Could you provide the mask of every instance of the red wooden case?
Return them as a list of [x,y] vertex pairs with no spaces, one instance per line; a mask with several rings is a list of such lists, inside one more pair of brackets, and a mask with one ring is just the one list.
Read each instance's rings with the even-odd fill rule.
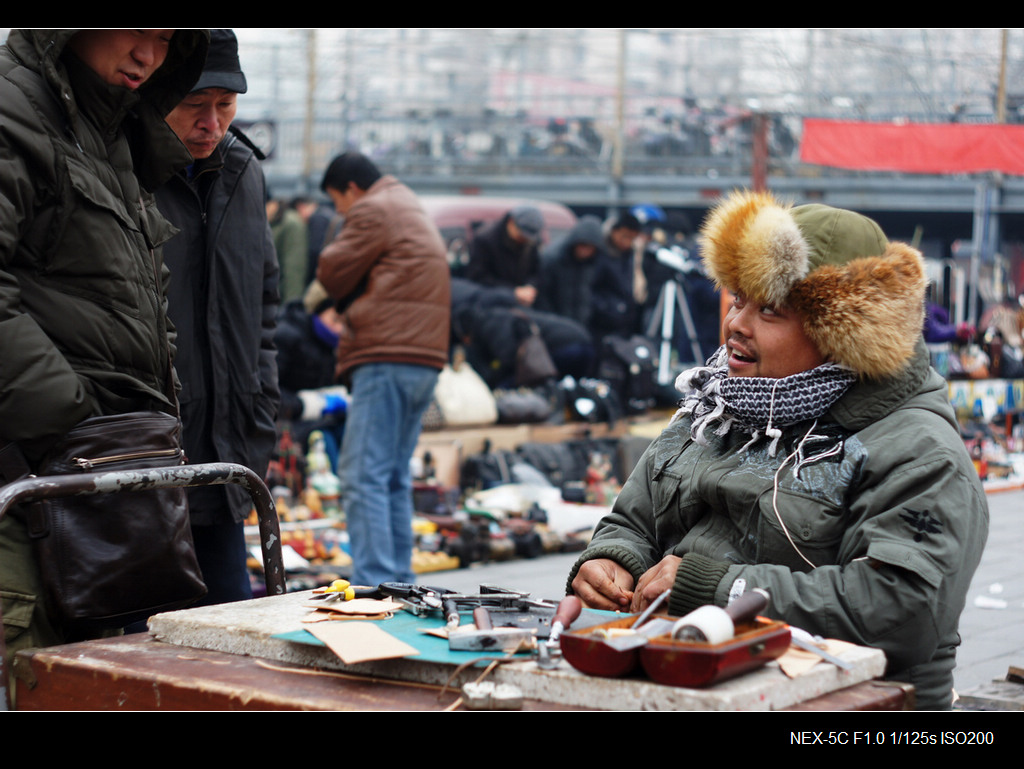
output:
[[704,686],[733,677],[757,668],[785,653],[790,643],[790,631],[787,624],[760,617],[738,626],[736,635],[730,640],[717,644],[673,640],[668,634],[650,639],[644,646],[625,650],[615,648],[612,643],[593,634],[597,630],[630,627],[636,616],[626,616],[610,622],[562,634],[560,641],[563,657],[574,667],[584,673],[609,677],[626,676],[641,669],[653,680],[662,684],[691,687]]

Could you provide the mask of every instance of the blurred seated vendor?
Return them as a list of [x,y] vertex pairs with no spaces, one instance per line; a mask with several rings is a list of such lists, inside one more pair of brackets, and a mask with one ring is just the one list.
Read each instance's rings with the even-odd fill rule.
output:
[[325,446],[332,468],[336,466],[338,450],[344,427],[348,390],[335,382],[336,354],[342,323],[333,301],[315,280],[309,286],[302,300],[295,300],[284,305],[279,315],[275,338],[278,354],[279,380],[282,400],[280,418],[290,424],[293,440],[304,448],[311,432],[318,429],[324,433]]

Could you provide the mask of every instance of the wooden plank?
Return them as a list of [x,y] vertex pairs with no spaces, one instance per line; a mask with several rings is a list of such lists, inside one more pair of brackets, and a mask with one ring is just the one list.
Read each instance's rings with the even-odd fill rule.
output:
[[605,423],[570,422],[562,424],[538,424],[496,425],[423,431],[418,442],[422,448],[435,444],[456,444],[461,447],[462,455],[467,456],[482,451],[485,440],[490,440],[493,449],[515,450],[519,445],[529,442],[543,442],[550,443],[581,439],[585,437],[619,437],[629,434],[639,434],[654,438],[666,425],[674,410],[666,410],[618,420],[613,427]]
[[[321,671],[244,656],[164,644],[144,634],[20,652],[16,657],[15,709],[36,711],[109,710],[134,711],[376,711],[399,710],[440,711],[456,702],[459,692],[433,685],[402,682],[335,671]],[[526,699],[523,710],[569,710],[574,708]]]
[[[15,662],[15,708],[28,711],[381,711],[397,710],[442,711],[455,704],[459,693],[436,685],[398,681],[337,671],[317,670],[246,656],[165,644],[143,634],[19,652]],[[795,706],[790,710],[900,710],[913,702],[906,686],[866,681]],[[523,710],[575,710],[588,709],[533,699],[524,699]]]
[[869,681],[785,708],[784,710],[801,712],[812,711],[888,711],[913,710],[915,697],[913,686],[893,682]]

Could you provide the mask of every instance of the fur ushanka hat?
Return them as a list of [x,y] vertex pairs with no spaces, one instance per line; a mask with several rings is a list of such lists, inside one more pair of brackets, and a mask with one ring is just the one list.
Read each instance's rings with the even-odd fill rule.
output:
[[804,331],[825,357],[865,377],[880,378],[898,373],[910,359],[923,328],[926,281],[922,254],[904,243],[890,242],[875,222],[860,214],[819,204],[792,207],[776,200],[770,193],[734,192],[710,212],[700,231],[704,265],[719,286],[756,303],[798,311],[804,318]]

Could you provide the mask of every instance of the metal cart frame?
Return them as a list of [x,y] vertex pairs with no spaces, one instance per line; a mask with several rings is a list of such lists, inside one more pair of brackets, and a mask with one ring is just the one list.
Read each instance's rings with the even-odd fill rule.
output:
[[[261,551],[263,555],[265,585],[269,596],[286,593],[286,587],[279,522],[272,497],[266,485],[252,470],[241,465],[229,463],[209,463],[143,470],[100,472],[38,477],[30,476],[0,487],[0,519],[16,504],[52,498],[168,488],[236,484],[246,489],[252,498],[258,517]],[[5,646],[0,635],[0,688],[3,694],[0,709],[10,709],[10,699]]]

